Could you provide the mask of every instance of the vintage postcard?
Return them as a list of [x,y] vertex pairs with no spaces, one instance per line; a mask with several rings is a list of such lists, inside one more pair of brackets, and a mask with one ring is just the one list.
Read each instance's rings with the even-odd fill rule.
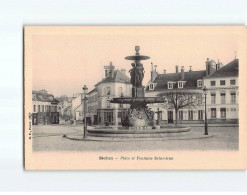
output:
[[245,26],[24,26],[24,157],[25,169],[30,170],[166,170],[227,169],[247,169],[247,150],[246,107],[247,89],[246,85],[247,69],[247,30]]

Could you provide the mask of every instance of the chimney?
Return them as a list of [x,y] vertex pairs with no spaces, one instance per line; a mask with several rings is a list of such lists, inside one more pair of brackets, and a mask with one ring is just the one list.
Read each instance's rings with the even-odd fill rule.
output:
[[[151,82],[155,82],[154,81],[157,76],[157,72],[156,69],[157,65],[153,66],[153,64],[151,61]],[[155,66],[155,70],[154,68]]]
[[105,72],[105,77],[113,77],[113,73],[115,68],[115,65],[114,67],[112,63],[110,60],[109,66],[104,66]]
[[189,72],[193,71],[192,70],[192,66],[188,66],[190,67]]
[[184,66],[181,66],[181,80],[184,80]]
[[209,69],[210,71],[209,64],[209,59],[208,57],[206,63],[205,61],[206,65],[206,76],[209,75]]
[[163,74],[166,74],[166,70],[163,70]]
[[216,70],[216,62],[213,60],[212,60],[209,62],[210,66],[210,73],[208,74],[211,74],[215,72]]
[[157,65],[154,65],[155,69],[155,73],[156,71]]
[[219,60],[218,58],[218,63],[216,65],[216,70],[219,70],[223,64],[219,61]]
[[109,71],[109,77],[111,77],[112,79],[113,75],[113,70],[111,68]]
[[105,69],[105,78],[108,77],[108,71],[109,70]]
[[180,72],[179,71],[179,67],[180,66],[176,65],[176,73]]

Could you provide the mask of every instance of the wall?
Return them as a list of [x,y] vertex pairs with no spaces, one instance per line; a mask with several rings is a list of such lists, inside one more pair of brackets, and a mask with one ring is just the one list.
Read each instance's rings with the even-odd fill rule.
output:
[[78,96],[74,98],[73,98],[71,106],[72,118],[73,119],[75,119],[75,110],[80,104],[81,106],[82,100],[81,99],[81,95]]
[[[122,118],[118,118],[118,113],[120,110],[129,108],[129,105],[123,104],[123,106],[124,107],[120,108],[120,104],[114,104],[110,103],[110,107],[107,108],[107,101],[109,101],[113,98],[116,97],[120,97],[122,94],[125,98],[126,97],[131,97],[132,90],[132,86],[131,84],[112,82],[108,82],[110,83],[103,83],[98,85],[97,87],[98,95],[98,99],[97,106],[98,112],[100,111],[101,122],[104,123],[103,118],[104,112],[110,109],[112,110],[113,114],[113,123],[116,124],[120,122]],[[106,94],[107,90],[107,87],[110,87],[111,91],[110,95],[108,95]],[[122,93],[121,95],[120,91],[120,87],[122,87]]]

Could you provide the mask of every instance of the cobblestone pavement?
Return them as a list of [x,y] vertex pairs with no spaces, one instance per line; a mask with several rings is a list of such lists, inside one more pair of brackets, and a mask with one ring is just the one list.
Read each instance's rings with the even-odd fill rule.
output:
[[[36,151],[127,151],[134,150],[132,151],[149,150],[238,150],[238,135],[239,137],[238,127],[209,127],[209,135],[213,136],[203,139],[196,139],[168,140],[148,139],[140,140],[134,138],[123,141],[107,141],[98,139],[92,139],[87,141],[81,140],[74,140],[68,139],[63,137],[64,134],[73,136],[74,135],[83,135],[83,126],[63,125],[50,125],[44,126],[33,126],[33,150]],[[201,136],[204,132],[204,127],[191,127],[191,133],[192,137]]]

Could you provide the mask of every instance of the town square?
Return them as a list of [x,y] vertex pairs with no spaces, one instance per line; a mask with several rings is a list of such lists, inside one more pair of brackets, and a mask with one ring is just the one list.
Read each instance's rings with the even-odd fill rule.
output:
[[151,62],[150,80],[143,86],[145,71],[142,61],[149,60],[150,56],[140,55],[140,46],[135,46],[135,54],[124,58],[132,61],[130,70],[126,72],[127,66],[117,70],[111,61],[108,66],[104,66],[104,76],[88,93],[88,87],[83,85],[81,93],[76,93],[71,97],[65,96],[55,97],[44,89],[32,91],[33,111],[31,116],[33,129],[32,128],[33,151],[54,151],[59,150],[64,151],[69,150],[84,151],[145,150],[237,150],[239,146],[238,131],[238,60],[235,53],[234,59],[225,65],[221,62],[207,58],[204,70],[194,70],[189,65],[189,70],[185,71],[185,67],[176,65],[173,73],[169,73],[165,70],[160,74],[157,70],[157,66]]
[[[209,134],[214,135],[207,138],[203,138],[204,130],[204,126],[198,127],[192,127],[190,135],[186,137],[186,135],[180,135],[177,139],[173,137],[164,138],[160,138],[151,139],[145,138],[113,139],[104,139],[95,137],[87,140],[83,140],[83,126],[76,126],[66,125],[58,127],[57,125],[48,125],[46,126],[35,126],[33,133],[33,151],[35,152],[48,151],[78,151],[82,152],[95,151],[141,151],[170,150],[200,150],[204,151],[209,150],[224,150],[233,151],[238,149],[239,144],[238,143],[239,137],[238,131],[238,127],[227,126],[225,127],[209,127]],[[72,138],[70,139],[64,138],[65,133]],[[198,138],[200,139],[193,139],[193,136]]]

